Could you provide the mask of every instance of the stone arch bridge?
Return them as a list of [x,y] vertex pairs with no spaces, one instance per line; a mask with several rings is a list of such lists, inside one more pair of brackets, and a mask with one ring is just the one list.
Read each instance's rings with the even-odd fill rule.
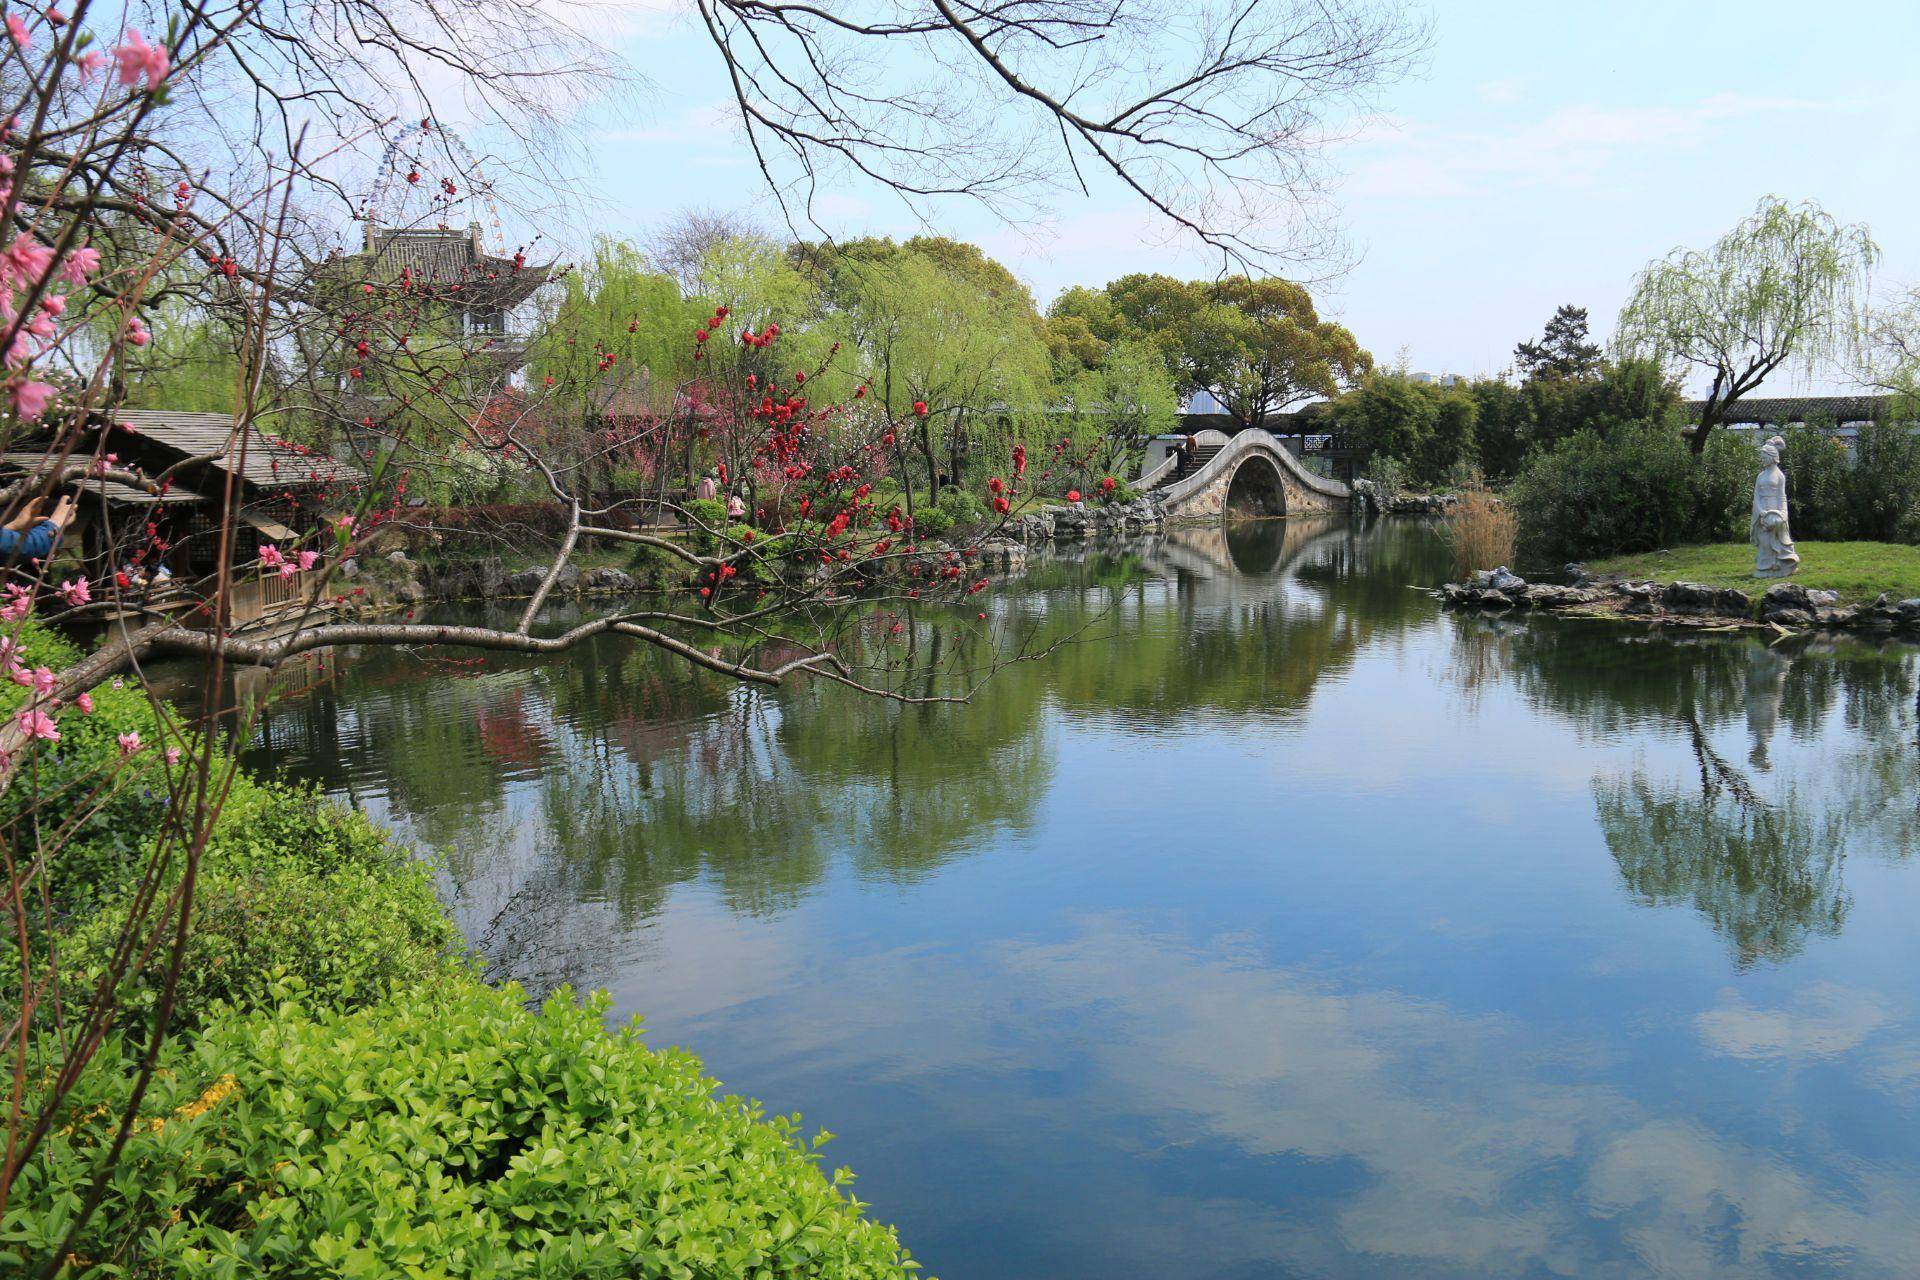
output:
[[1178,454],[1173,454],[1143,475],[1136,485],[1148,492],[1170,522],[1271,517],[1308,513],[1345,512],[1351,508],[1351,492],[1347,484],[1311,473],[1268,431],[1250,428],[1230,437],[1216,430],[1198,433],[1195,468],[1183,476],[1178,473]]

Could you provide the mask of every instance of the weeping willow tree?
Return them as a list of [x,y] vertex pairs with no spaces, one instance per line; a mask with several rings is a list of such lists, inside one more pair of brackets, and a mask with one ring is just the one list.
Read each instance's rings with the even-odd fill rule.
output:
[[1621,357],[1651,357],[1674,369],[1701,371],[1712,380],[1690,443],[1696,455],[1702,453],[1713,428],[1726,421],[1732,405],[1780,368],[1808,370],[1856,352],[1866,324],[1870,275],[1881,253],[1863,224],[1842,224],[1811,201],[1795,204],[1769,196],[1707,252],[1679,249],[1641,271],[1618,321],[1614,346]]

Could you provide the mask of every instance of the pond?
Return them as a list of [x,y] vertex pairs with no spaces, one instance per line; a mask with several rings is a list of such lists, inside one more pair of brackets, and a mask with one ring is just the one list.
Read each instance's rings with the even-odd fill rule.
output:
[[965,706],[900,706],[819,681],[770,692],[734,686],[621,640],[548,661],[358,654],[339,679],[280,700],[263,724],[249,762],[315,781],[446,856],[446,885],[463,924],[498,969],[533,987],[605,987],[658,1044],[686,1044],[726,1086],[837,1134],[828,1155],[859,1172],[858,1192],[943,1279],[1920,1275],[1920,785],[1914,649],[1734,634],[1661,638],[1612,623],[1449,615],[1413,587],[1447,575],[1445,548],[1423,524],[1292,521],[1184,533],[1154,544],[1043,563],[924,639],[926,653],[1021,636],[1062,643],[1043,660],[1008,665]]

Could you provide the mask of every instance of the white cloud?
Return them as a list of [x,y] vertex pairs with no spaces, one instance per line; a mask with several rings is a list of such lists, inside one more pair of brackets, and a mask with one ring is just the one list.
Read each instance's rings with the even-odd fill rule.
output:
[[1682,107],[1567,105],[1522,123],[1487,129],[1447,129],[1387,116],[1365,123],[1347,149],[1371,155],[1353,168],[1344,193],[1365,196],[1491,196],[1488,179],[1503,179],[1520,186],[1589,187],[1626,162],[1658,153],[1696,150],[1713,140],[1729,122],[1767,113],[1816,110],[1833,105],[1806,100],[1721,93]]
[[1881,1029],[1897,1022],[1897,1015],[1885,999],[1875,994],[1829,983],[1814,983],[1798,992],[1789,1008],[1755,1008],[1730,991],[1720,1007],[1697,1014],[1693,1021],[1698,1034],[1709,1046],[1732,1057],[1751,1059],[1814,1059],[1835,1057],[1852,1051]]

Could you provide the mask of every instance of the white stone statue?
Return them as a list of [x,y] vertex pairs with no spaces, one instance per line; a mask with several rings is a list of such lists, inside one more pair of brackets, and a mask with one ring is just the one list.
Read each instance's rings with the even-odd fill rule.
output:
[[1798,568],[1799,560],[1790,534],[1785,476],[1779,465],[1780,456],[1784,449],[1784,439],[1776,436],[1769,439],[1760,450],[1763,466],[1755,481],[1750,535],[1756,551],[1755,577],[1789,577]]

